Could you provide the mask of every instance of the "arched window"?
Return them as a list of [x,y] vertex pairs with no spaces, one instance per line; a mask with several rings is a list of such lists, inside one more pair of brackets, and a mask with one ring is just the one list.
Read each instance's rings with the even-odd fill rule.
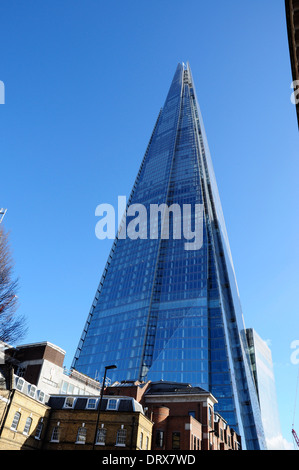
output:
[[28,417],[25,424],[24,431],[23,429],[23,434],[28,435],[31,427],[32,422],[32,418],[30,417]]
[[14,417],[11,427],[12,430],[17,430],[18,425],[20,420],[21,414],[20,412],[16,412],[14,416]]
[[59,442],[60,431],[59,424],[53,428],[51,439],[51,442]]
[[106,439],[107,430],[104,426],[104,424],[102,424],[101,428],[98,429],[97,433],[96,444],[101,445],[105,445]]
[[124,427],[124,425],[121,425],[121,427],[118,431],[117,433],[116,446],[124,446],[126,445],[126,441],[127,431]]
[[80,427],[79,426],[76,441],[76,443],[83,444],[85,444],[86,440],[86,436],[87,432],[85,426],[84,428],[84,425]]
[[43,418],[41,418],[38,423],[37,428],[36,426],[35,439],[36,439],[40,440],[39,439],[41,438],[41,435],[43,427]]

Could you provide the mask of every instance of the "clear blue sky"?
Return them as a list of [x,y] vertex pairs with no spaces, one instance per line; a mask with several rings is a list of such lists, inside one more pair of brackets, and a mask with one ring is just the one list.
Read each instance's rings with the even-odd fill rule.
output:
[[[9,0],[0,3],[1,79],[5,84],[5,105],[0,105],[0,141],[1,167],[0,206],[8,209],[4,225],[10,231],[16,274],[20,279],[19,311],[28,317],[29,331],[24,342],[50,341],[66,350],[66,366],[70,365],[111,246],[111,240],[101,241],[95,237],[95,207],[102,203],[116,204],[118,195],[129,195],[159,110],[163,104],[178,61],[190,62],[211,151],[229,236],[246,324],[254,328],[271,346],[274,363],[282,430],[285,438],[290,441],[298,366],[291,363],[291,342],[299,339],[298,316],[298,232],[299,168],[298,131],[294,106],[290,101],[292,80],[285,22],[284,0],[223,1],[181,0],[121,1],[79,0],[24,1]],[[295,422],[299,431],[299,411]]]

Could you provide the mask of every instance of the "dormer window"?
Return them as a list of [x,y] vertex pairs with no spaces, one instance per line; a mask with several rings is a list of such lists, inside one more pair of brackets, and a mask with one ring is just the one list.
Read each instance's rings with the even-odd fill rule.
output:
[[117,408],[117,406],[118,400],[114,399],[109,399],[107,407],[107,410],[116,410]]
[[17,384],[16,387],[17,390],[22,391],[25,383],[25,380],[22,378],[18,378]]
[[93,398],[89,398],[91,399],[88,399],[87,405],[87,409],[94,409],[96,408],[96,404],[97,400]]
[[43,391],[39,391],[38,397],[38,401],[39,401],[43,403],[44,403],[45,399],[45,393]]
[[65,399],[64,408],[72,408],[74,407],[75,399],[74,397],[68,397]]
[[30,385],[30,387],[28,395],[33,398],[35,398],[36,390],[37,390],[36,386],[32,385]]

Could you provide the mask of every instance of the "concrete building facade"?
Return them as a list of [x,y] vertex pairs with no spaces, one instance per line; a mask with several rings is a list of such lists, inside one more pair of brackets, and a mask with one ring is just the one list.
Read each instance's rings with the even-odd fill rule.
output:
[[14,348],[10,347],[4,348],[5,362],[9,362],[13,365],[15,374],[38,388],[48,394],[68,394],[93,395],[100,394],[101,385],[99,381],[89,377],[74,370],[69,371],[63,366],[65,357],[65,351],[59,347],[47,341],[45,342],[36,343],[25,345],[21,345]]

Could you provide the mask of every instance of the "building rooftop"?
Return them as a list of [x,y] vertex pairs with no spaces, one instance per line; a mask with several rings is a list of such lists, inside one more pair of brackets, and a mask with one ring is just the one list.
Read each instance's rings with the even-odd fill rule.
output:
[[44,341],[42,342],[33,343],[18,345],[14,348],[17,349],[21,349],[30,348],[41,347],[45,347],[47,346],[60,352],[60,353],[65,355],[66,353],[63,349],[52,343],[48,341]]
[[149,395],[165,393],[170,394],[196,394],[211,395],[211,393],[200,387],[194,387],[187,383],[167,382],[161,381],[156,382],[152,382],[146,394],[151,394]]
[[[51,395],[47,404],[53,409],[64,409],[87,410],[98,409],[100,401],[99,396],[89,396],[67,395]],[[143,407],[133,398],[125,396],[113,396],[105,395],[102,401],[100,411],[123,412],[139,412],[144,414]]]

